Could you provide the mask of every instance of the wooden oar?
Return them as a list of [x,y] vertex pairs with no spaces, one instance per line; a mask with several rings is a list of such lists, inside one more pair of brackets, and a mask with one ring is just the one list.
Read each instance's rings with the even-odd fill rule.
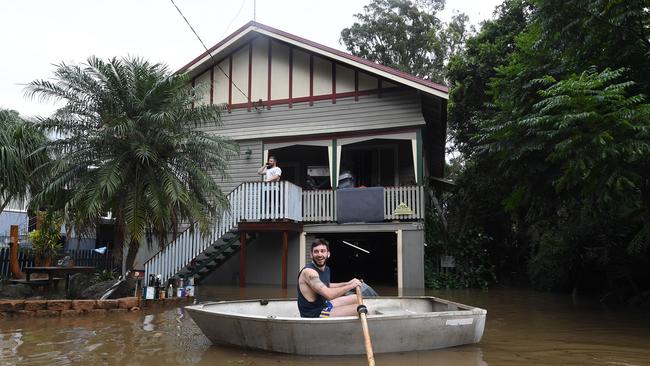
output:
[[360,286],[356,286],[356,293],[358,305],[357,309],[361,322],[365,344],[365,347],[369,366],[375,366],[374,358],[370,336],[367,321],[367,309],[363,303],[363,300],[361,292]]

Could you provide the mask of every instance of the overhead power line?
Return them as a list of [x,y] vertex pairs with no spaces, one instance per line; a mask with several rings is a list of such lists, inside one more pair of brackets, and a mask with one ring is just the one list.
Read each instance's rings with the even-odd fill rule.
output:
[[243,8],[247,1],[246,0],[242,0],[241,4],[235,16],[231,19],[226,28],[220,37],[220,39],[224,39],[223,38],[226,34],[230,28],[233,22],[237,19],[241,12]]
[[201,38],[185,16],[179,8],[175,3],[174,0],[170,0],[181,16],[192,31],[193,33],[202,45],[206,51],[213,62],[213,63],[223,74],[241,94],[248,100],[249,98],[247,94],[243,92],[224,70],[221,67],[216,61],[211,53]]

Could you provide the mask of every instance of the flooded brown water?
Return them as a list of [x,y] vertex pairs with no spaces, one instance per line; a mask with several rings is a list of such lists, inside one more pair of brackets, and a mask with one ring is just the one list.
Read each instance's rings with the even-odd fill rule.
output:
[[[433,351],[376,355],[377,365],[613,365],[650,365],[650,313],[626,308],[607,308],[592,300],[573,300],[570,296],[511,289],[492,289],[488,291],[427,291],[426,295],[432,295],[488,309],[488,316],[484,336],[480,344]],[[366,363],[364,356],[310,357],[287,355],[211,345],[209,341],[181,308],[105,316],[88,316],[77,318],[45,319],[5,319],[0,321],[0,365],[297,365],[362,365]],[[283,291],[266,287],[251,287],[244,289],[225,287],[200,287],[198,291],[199,300],[294,297],[295,290]],[[396,290],[378,289],[382,295],[396,295]],[[328,347],[328,340],[323,340],[323,347]]]

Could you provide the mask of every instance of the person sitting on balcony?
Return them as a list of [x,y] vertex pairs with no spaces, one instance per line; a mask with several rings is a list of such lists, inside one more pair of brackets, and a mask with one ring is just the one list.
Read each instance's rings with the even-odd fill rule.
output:
[[355,278],[345,283],[330,283],[330,269],[325,265],[330,255],[329,248],[329,244],[326,240],[317,238],[311,243],[311,252],[312,262],[307,264],[299,273],[297,290],[298,298],[297,302],[301,317],[312,318],[321,318],[345,316],[352,316],[357,314],[357,302],[356,295],[343,295],[348,291],[353,290],[358,286],[362,285],[361,281]]
[[263,165],[256,173],[260,175],[264,175],[264,182],[275,182],[280,181],[282,171],[277,165],[277,160],[273,155],[268,158],[267,164]]

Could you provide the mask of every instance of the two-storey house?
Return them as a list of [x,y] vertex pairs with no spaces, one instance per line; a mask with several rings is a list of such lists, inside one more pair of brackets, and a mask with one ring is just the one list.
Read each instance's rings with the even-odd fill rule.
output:
[[[446,87],[255,22],[250,22],[190,62],[179,71],[190,73],[194,86],[202,86],[206,92],[203,103],[226,105],[222,118],[223,125],[208,132],[230,137],[239,143],[240,155],[229,163],[229,180],[221,182],[221,187],[228,193],[231,207],[216,224],[209,238],[186,231],[144,264],[148,274],[161,274],[164,279],[174,276],[192,276],[205,283],[295,285],[299,270],[309,258],[309,243],[316,237],[324,237],[331,242],[333,281],[343,281],[355,276],[370,282],[402,288],[422,288],[424,284],[424,245],[425,185],[429,177],[441,177],[443,173],[446,135]],[[257,171],[269,156],[274,156],[283,172],[279,183],[263,183]]]

